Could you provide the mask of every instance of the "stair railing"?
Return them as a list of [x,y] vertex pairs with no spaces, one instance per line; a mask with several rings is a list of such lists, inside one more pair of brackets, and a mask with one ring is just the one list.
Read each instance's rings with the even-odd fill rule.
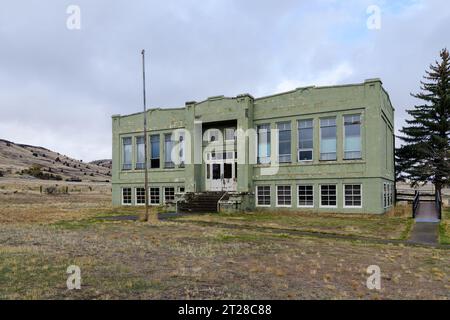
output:
[[416,190],[415,192],[415,196],[413,202],[413,218],[416,218],[417,210],[418,207],[420,202],[420,192]]
[[442,203],[441,194],[437,191],[436,190],[435,197],[435,205],[438,215],[439,220],[441,220],[442,216]]

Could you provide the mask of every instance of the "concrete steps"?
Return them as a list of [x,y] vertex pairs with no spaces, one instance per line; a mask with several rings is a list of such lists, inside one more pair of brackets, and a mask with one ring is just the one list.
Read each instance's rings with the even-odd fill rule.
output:
[[178,203],[178,212],[183,213],[217,213],[217,206],[218,202],[224,194],[224,192],[207,192],[203,193],[194,193],[186,195],[186,200]]

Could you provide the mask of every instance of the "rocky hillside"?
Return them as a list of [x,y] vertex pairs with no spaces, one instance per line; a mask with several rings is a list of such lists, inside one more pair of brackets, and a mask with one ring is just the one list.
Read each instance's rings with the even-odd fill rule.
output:
[[0,177],[13,177],[21,176],[36,179],[76,181],[109,182],[111,178],[111,160],[102,160],[89,163],[85,163],[81,160],[76,160],[56,152],[40,147],[14,143],[9,141],[0,139]]

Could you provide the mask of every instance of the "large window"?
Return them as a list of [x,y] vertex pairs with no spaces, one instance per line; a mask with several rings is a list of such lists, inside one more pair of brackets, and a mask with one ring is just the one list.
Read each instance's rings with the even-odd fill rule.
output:
[[271,187],[269,186],[257,186],[257,206],[262,206],[269,207],[271,204]]
[[172,159],[172,153],[174,142],[173,144],[172,138],[172,134],[166,134],[164,135],[165,141],[165,150],[164,148],[165,156],[165,160],[164,167],[167,168],[173,168],[176,166],[175,165]]
[[165,187],[164,190],[164,199],[165,203],[174,203],[175,201],[175,188],[173,187]]
[[298,206],[301,207],[314,207],[314,190],[312,185],[299,185],[298,188]]
[[322,185],[320,186],[321,196],[321,206],[324,207],[337,207],[337,189],[336,185]]
[[130,137],[125,137],[127,138],[123,138],[122,143],[123,141],[123,170],[131,170],[132,168],[132,138]]
[[313,120],[299,120],[298,123],[298,161],[313,161]]
[[140,136],[136,138],[136,169],[144,169],[145,167],[145,146],[144,141],[145,141],[143,136]]
[[320,142],[320,160],[337,160],[336,153],[336,118],[325,118],[320,120],[320,125],[321,129],[320,134],[321,141]]
[[270,124],[265,124],[257,126],[257,139],[258,143],[257,158],[258,164],[269,164],[271,161],[270,156],[271,158],[271,139],[270,135],[271,133],[270,128]]
[[132,193],[131,188],[122,188],[122,204],[125,205],[131,205],[132,203]]
[[180,167],[184,167],[185,165],[185,134],[186,133],[182,132],[179,137],[179,165]]
[[277,206],[282,207],[290,207],[291,205],[291,186],[277,186]]
[[145,188],[137,188],[135,189],[136,195],[135,194],[136,200],[136,205],[144,205],[145,203],[145,197],[146,199],[145,192]]
[[279,131],[279,163],[287,163],[291,162],[291,124],[292,123],[288,122],[277,123],[277,127]]
[[152,168],[160,168],[160,136],[158,135],[152,135],[150,138],[150,142],[151,146],[150,151],[151,155],[150,166]]
[[159,187],[151,187],[149,191],[150,193],[150,204],[157,205],[155,204],[160,204],[160,191]]
[[361,115],[349,115],[344,117],[344,133],[345,137],[344,142],[344,159],[361,159]]
[[361,185],[359,184],[352,184],[350,185],[344,185],[344,203],[345,207],[361,207],[362,205],[362,198]]

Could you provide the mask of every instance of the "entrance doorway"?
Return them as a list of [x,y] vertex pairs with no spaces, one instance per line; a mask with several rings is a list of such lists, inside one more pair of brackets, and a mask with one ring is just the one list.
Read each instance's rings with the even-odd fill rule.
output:
[[218,155],[213,152],[208,155],[206,162],[206,191],[236,191],[237,185],[237,163],[235,157],[235,152],[225,152]]

